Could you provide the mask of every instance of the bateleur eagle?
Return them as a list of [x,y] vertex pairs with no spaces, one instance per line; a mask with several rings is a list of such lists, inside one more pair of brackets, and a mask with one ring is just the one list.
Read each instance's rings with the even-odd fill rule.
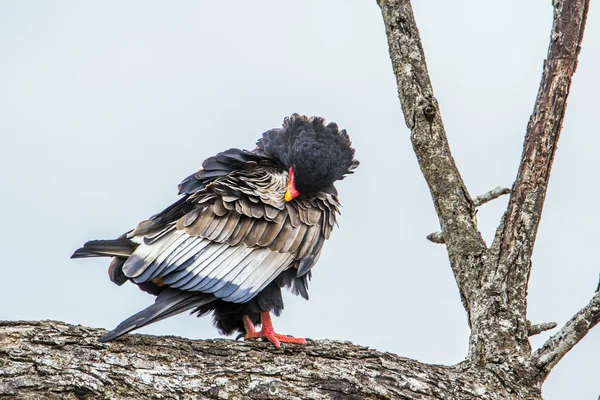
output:
[[[311,269],[318,260],[324,241],[328,239],[336,222],[339,204],[334,182],[351,173],[358,165],[349,136],[334,123],[326,124],[322,118],[293,115],[284,119],[282,127],[264,132],[253,151],[232,148],[205,160],[199,171],[183,180],[179,186],[181,198],[163,211],[142,222],[134,229],[113,240],[96,240],[88,242],[74,253],[72,258],[97,257],[113,257],[109,270],[110,279],[119,286],[129,280],[145,291],[157,296],[154,304],[132,316],[98,340],[105,342],[149,324],[189,310],[201,316],[213,312],[215,326],[225,335],[239,332],[248,339],[267,339],[279,348],[281,343],[307,343],[304,339],[274,333],[270,312],[279,316],[284,306],[280,289],[285,287],[307,299]],[[261,331],[254,329],[260,323]]]

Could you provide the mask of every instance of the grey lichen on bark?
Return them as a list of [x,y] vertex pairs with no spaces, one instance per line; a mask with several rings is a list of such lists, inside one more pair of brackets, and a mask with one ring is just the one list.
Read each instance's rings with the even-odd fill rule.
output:
[[[527,289],[532,265],[531,260],[555,153],[566,109],[566,103],[581,46],[589,2],[584,0],[554,1],[554,17],[547,58],[544,65],[542,78],[532,114],[527,127],[523,152],[516,180],[513,186],[502,230],[497,232],[496,240],[499,244],[499,252],[491,258],[481,276],[481,286],[494,296],[481,296],[480,306],[474,317],[473,333],[483,329],[488,330],[491,335],[482,335],[485,341],[481,343],[486,357],[515,357],[520,360],[531,352],[527,328]],[[502,348],[489,348],[488,343],[503,343]]]
[[590,330],[600,322],[600,293],[596,293],[587,306],[586,306],[570,319],[561,330],[551,337],[540,349],[536,350],[533,356],[533,362],[540,371],[543,377],[546,377],[552,369]]
[[240,342],[229,340],[190,340],[174,337],[157,337],[141,335],[130,335],[106,345],[95,340],[106,331],[52,321],[36,322],[0,322],[0,397],[18,400],[41,399],[299,399],[311,400],[332,399],[460,399],[500,398],[494,393],[507,394],[499,377],[468,369],[462,364],[451,366],[430,365],[345,342],[323,340],[305,346],[289,345],[285,351],[275,349],[270,343]]
[[528,336],[534,336],[546,331],[551,330],[557,327],[558,324],[554,322],[536,324],[532,324],[528,321],[529,325],[528,326]]
[[516,180],[511,190],[508,208],[501,221],[491,246],[487,247],[478,231],[474,210],[476,202],[472,201],[452,157],[438,107],[427,72],[425,57],[409,0],[379,0],[386,29],[391,60],[398,86],[398,94],[415,153],[430,190],[441,227],[441,232],[429,235],[428,239],[445,244],[463,303],[468,314],[471,331],[468,360],[473,367],[514,373],[515,383],[540,386],[554,360],[560,359],[565,348],[574,346],[597,322],[597,308],[594,300],[534,355],[528,337],[550,325],[532,327],[527,320],[527,289],[531,268],[531,259],[555,152],[560,134],[572,77],[575,72],[590,0],[555,0],[553,25],[547,59],[544,64],[542,79],[532,115],[527,128],[522,156]]
[[410,138],[422,172],[429,187],[447,249],[449,258],[465,309],[469,312],[472,293],[475,288],[468,284],[476,272],[473,267],[480,264],[487,249],[484,241],[477,227],[475,207],[451,154],[437,101],[434,95],[417,26],[414,17],[410,1],[394,0],[382,0],[378,2],[381,9],[385,25],[392,65],[397,82],[399,97],[407,126],[411,131]]

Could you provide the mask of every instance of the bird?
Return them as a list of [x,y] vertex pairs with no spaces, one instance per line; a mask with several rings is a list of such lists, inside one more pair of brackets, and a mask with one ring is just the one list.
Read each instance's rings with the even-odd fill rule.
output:
[[223,335],[239,334],[238,339],[270,341],[277,348],[286,343],[307,344],[306,339],[276,333],[273,327],[271,313],[279,317],[284,307],[282,292],[284,288],[308,300],[308,284],[325,242],[331,235],[340,206],[335,182],[352,173],[359,166],[349,135],[335,123],[326,123],[324,118],[294,114],[285,118],[281,127],[264,131],[252,151],[232,148],[205,159],[200,170],[185,179],[178,185],[180,199],[116,239],[87,241],[70,258],[113,257],[108,269],[109,279],[119,286],[129,281],[156,298],[153,304],[123,321],[115,329],[98,338],[100,342],[110,341],[139,328],[186,311],[201,317],[212,313],[214,326]]

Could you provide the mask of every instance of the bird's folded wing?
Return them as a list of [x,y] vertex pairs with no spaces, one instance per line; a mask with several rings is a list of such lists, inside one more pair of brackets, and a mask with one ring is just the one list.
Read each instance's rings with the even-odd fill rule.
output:
[[[207,293],[227,301],[237,303],[248,302],[287,268],[296,268],[298,277],[307,274],[319,257],[321,249],[335,222],[336,199],[321,198],[284,203],[281,195],[269,198],[241,183],[250,179],[241,180],[235,173],[226,178],[211,183],[211,187],[194,193],[186,202],[191,206],[181,218],[146,234],[142,243],[123,265],[123,273],[137,283],[152,281],[158,284],[185,291]],[[257,176],[255,182],[261,183],[261,176]]]
[[243,245],[231,246],[226,243],[220,243],[198,236],[191,236],[183,231],[174,229],[161,240],[149,245],[141,245],[132,255],[123,267],[124,274],[137,283],[160,279],[160,283],[172,288],[192,292],[209,293],[228,302],[241,303],[248,301],[293,263],[293,254],[273,251],[267,248],[251,248]]

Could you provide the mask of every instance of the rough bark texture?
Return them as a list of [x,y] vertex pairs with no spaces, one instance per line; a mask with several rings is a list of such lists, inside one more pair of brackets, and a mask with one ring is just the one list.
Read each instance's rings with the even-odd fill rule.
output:
[[[503,195],[511,193],[511,189],[499,187],[497,187],[489,191],[472,199],[474,207],[478,207]],[[427,239],[435,243],[441,244],[445,243],[444,237],[442,232],[438,231],[430,234],[427,237]]]
[[387,35],[393,69],[397,80],[399,97],[415,153],[430,190],[441,228],[441,234],[434,234],[436,242],[445,244],[471,330],[469,353],[465,361],[455,366],[430,365],[346,343],[322,341],[302,347],[290,346],[286,351],[276,350],[269,344],[226,341],[193,341],[176,338],[133,335],[107,345],[95,342],[102,331],[55,322],[0,322],[0,397],[21,399],[54,398],[269,399],[541,399],[541,385],[551,370],[600,320],[600,294],[596,294],[591,301],[537,351],[532,352],[528,337],[555,327],[553,323],[531,324],[527,319],[527,289],[531,268],[531,258],[565,111],[572,77],[575,71],[590,0],[554,0],[554,18],[549,49],[537,98],[526,132],[523,154],[506,213],[500,222],[493,243],[488,247],[478,230],[474,211],[477,206],[507,192],[501,188],[472,200],[453,159],[428,73],[420,37],[409,0],[379,0]]
[[481,290],[477,300],[477,307],[473,311],[472,343],[471,347],[481,359],[501,359],[508,357],[519,359],[530,354],[531,348],[528,338],[527,309],[527,288],[532,265],[531,258],[550,176],[551,169],[561,130],[572,78],[576,68],[586,20],[589,1],[581,0],[554,1],[554,18],[549,48],[537,97],[527,129],[522,157],[503,223],[498,231],[480,279]]
[[572,78],[576,68],[590,0],[555,0],[553,25],[548,53],[538,94],[526,133],[523,153],[516,180],[512,188],[508,208],[498,227],[494,241],[488,248],[478,231],[474,211],[475,203],[471,199],[450,152],[437,101],[434,96],[410,0],[379,0],[386,29],[392,63],[397,80],[399,97],[416,155],[432,195],[441,226],[441,234],[431,234],[428,239],[446,244],[451,266],[469,318],[471,333],[467,363],[472,368],[506,376],[506,386],[512,386],[514,398],[531,396],[539,388],[550,370],[598,321],[598,295],[538,352],[532,353],[529,336],[549,327],[553,324],[532,325],[527,319],[527,289],[531,268],[531,259],[555,152],[559,138]]
[[534,353],[533,360],[536,364],[536,367],[544,378],[548,375],[555,365],[596,325],[600,322],[600,293],[597,293],[592,299],[588,305],[571,318],[559,332],[551,337],[543,346]]
[[439,218],[442,234],[447,245],[449,259],[460,291],[464,307],[469,312],[474,287],[470,285],[473,264],[479,263],[486,251],[485,243],[477,228],[474,205],[451,154],[437,101],[434,95],[417,26],[414,18],[410,1],[382,1],[378,2],[382,10],[388,40],[390,55],[398,87],[398,92],[406,124],[411,131],[411,141],[421,169],[429,187],[435,208]]
[[[267,343],[220,340],[196,341],[173,337],[156,337],[141,335],[130,335],[109,344],[98,343],[96,339],[106,331],[52,321],[37,322],[0,322],[0,398],[21,399],[299,399],[448,399],[456,398],[469,399],[489,398],[498,399],[507,398],[501,376],[481,375],[462,364],[450,367],[424,364],[412,360],[354,345],[348,342],[320,341],[304,346],[288,346],[284,352]],[[492,396],[485,395],[491,390],[499,390]]]

